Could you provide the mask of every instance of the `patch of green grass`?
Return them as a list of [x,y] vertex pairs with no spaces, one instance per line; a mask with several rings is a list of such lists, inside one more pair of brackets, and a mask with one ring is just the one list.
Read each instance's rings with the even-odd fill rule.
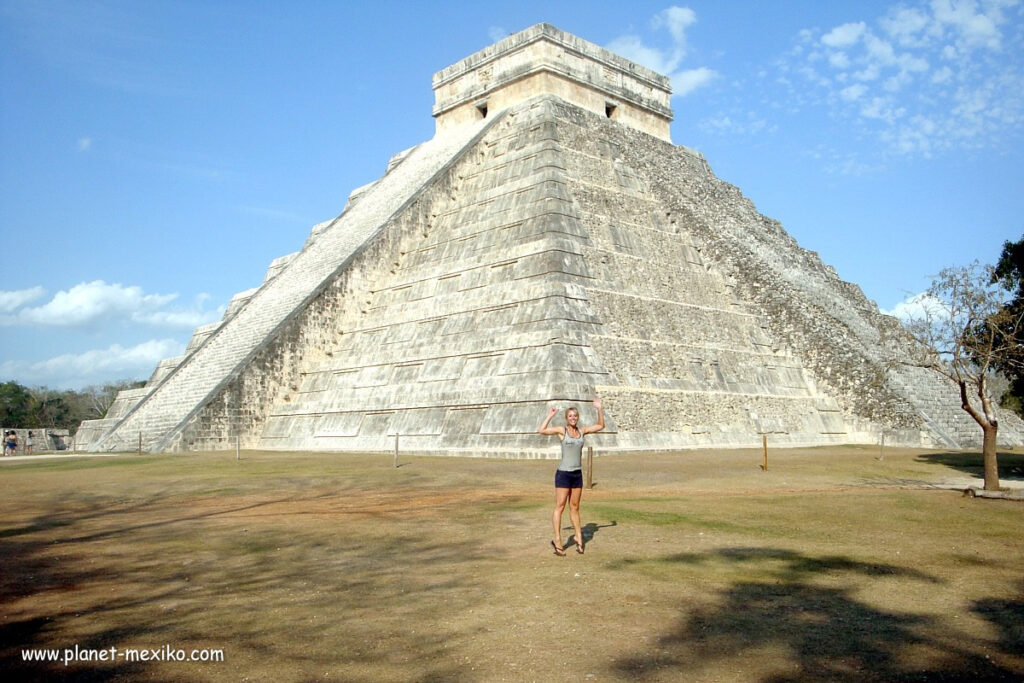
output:
[[230,550],[235,554],[242,554],[259,556],[271,552],[275,552],[281,550],[282,539],[277,538],[273,535],[264,533],[244,533],[234,538],[230,543]]
[[531,512],[550,507],[550,503],[546,501],[540,502],[536,500],[524,499],[519,500],[505,501],[496,501],[488,504],[486,509],[490,512]]
[[752,527],[683,512],[673,511],[644,510],[637,507],[627,507],[623,505],[614,505],[602,503],[588,505],[590,516],[597,516],[621,523],[632,523],[656,526],[672,526],[730,532],[750,532],[756,530]]
[[244,489],[237,487],[219,487],[221,488],[198,489],[193,492],[193,495],[200,496],[214,496],[244,493]]
[[119,457],[108,457],[53,459],[25,460],[5,463],[0,472],[11,469],[22,473],[36,471],[44,472],[63,471],[75,471],[151,465],[155,463],[153,459],[145,457],[117,456]]

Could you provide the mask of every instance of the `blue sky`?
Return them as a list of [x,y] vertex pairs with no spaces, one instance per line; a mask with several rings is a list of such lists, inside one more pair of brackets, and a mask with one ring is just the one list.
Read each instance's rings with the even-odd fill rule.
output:
[[674,83],[672,141],[701,150],[719,177],[739,187],[759,208],[887,311],[924,289],[941,267],[996,260],[1003,242],[1024,235],[1024,7],[1019,0],[832,3],[808,0],[713,2],[320,2],[0,0],[0,233],[5,256],[0,292],[0,380],[73,389],[123,378],[147,378],[160,358],[180,354],[196,326],[217,320],[233,294],[257,286],[272,259],[300,249],[312,226],[339,214],[350,191],[380,177],[391,155],[433,137],[431,75],[508,34],[545,21],[667,74]]

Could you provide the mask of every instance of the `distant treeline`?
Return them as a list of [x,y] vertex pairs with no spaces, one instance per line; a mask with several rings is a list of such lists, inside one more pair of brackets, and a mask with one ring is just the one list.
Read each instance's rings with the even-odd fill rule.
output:
[[119,390],[144,386],[144,381],[123,380],[101,386],[88,386],[81,390],[56,390],[43,387],[27,387],[13,381],[0,384],[0,425],[6,428],[37,429],[69,429],[73,434],[82,420],[103,418]]

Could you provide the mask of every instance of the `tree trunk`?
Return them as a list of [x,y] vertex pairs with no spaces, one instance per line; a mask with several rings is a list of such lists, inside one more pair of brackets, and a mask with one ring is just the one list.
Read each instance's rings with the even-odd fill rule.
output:
[[998,429],[997,425],[990,425],[984,427],[983,450],[984,480],[984,489],[991,491],[999,490],[999,484],[997,460],[997,433]]
[[999,491],[997,455],[997,439],[998,425],[993,408],[985,390],[984,378],[978,382],[979,394],[983,408],[983,413],[979,413],[970,403],[967,392],[967,383],[962,379],[958,381],[963,409],[983,428],[983,452],[984,490]]

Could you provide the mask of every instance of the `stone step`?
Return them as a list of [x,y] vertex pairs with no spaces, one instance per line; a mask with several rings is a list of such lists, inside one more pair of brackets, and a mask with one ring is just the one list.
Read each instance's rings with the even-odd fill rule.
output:
[[166,448],[174,434],[255,351],[272,340],[276,329],[325,283],[327,279],[368,242],[387,219],[487,128],[498,120],[494,119],[450,132],[416,148],[363,196],[360,201],[326,228],[272,278],[256,291],[232,318],[214,332],[180,365],[92,448],[100,451],[129,450],[140,432],[146,449]]

